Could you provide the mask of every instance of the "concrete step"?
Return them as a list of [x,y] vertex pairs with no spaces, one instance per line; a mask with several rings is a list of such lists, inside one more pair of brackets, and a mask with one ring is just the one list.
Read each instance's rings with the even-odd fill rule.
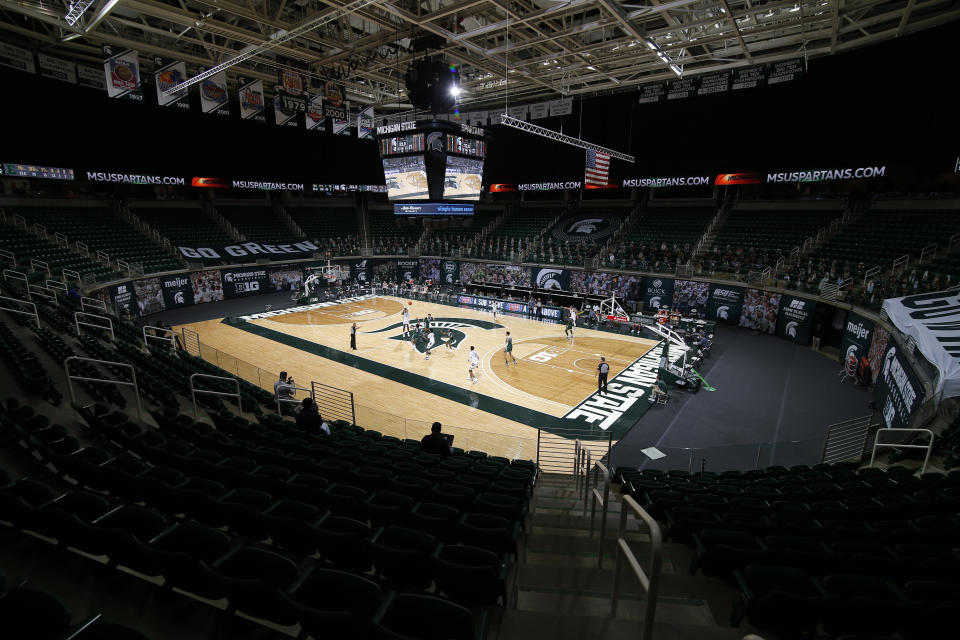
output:
[[[557,529],[590,529],[590,509],[584,516],[582,506],[578,509],[536,509],[532,525],[536,527],[545,527]],[[608,511],[607,522],[607,531],[616,532],[619,528],[620,513]],[[627,531],[637,531],[639,527],[634,518],[628,518]],[[595,526],[599,527],[601,515],[599,511],[595,517]]]
[[[532,638],[548,638],[554,640],[637,640],[642,634],[641,621],[623,618],[575,615],[515,609],[499,610],[487,636],[488,640],[528,640]],[[739,629],[711,626],[673,623],[654,621],[653,636],[658,640],[740,640],[745,632]]]
[[[577,615],[601,618],[610,614],[611,602],[609,595],[595,596],[569,593],[557,594],[520,591],[518,595],[517,610],[560,614],[576,611]],[[701,600],[675,600],[667,598],[659,598],[655,618],[664,623],[677,623],[707,627],[714,626],[713,618],[707,604]],[[618,605],[618,618],[639,621],[645,617],[646,602],[637,599],[621,598]]]

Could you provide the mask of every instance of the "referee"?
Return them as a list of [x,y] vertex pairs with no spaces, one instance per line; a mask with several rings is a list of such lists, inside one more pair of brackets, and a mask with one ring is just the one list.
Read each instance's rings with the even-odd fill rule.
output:
[[353,323],[350,329],[350,346],[352,350],[357,350],[356,342],[357,324]]
[[601,357],[601,360],[597,368],[598,372],[598,393],[607,392],[607,383],[609,368],[609,366],[606,362],[604,357]]

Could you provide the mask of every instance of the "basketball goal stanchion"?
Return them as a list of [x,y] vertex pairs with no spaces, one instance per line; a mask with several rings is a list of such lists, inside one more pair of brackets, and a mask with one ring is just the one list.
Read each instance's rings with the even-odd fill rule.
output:
[[36,306],[33,302],[4,296],[0,296],[0,300],[7,301],[14,303],[17,305],[24,305],[30,307],[33,311],[28,311],[6,306],[0,306],[0,311],[5,311],[12,313],[29,316],[33,318],[38,330],[40,327],[39,318]]
[[[77,335],[81,334],[80,326],[85,326],[94,328],[109,332],[111,337],[111,341],[116,342],[114,329],[112,320],[108,317],[84,312],[74,312]],[[106,324],[99,324],[85,321],[81,321],[81,317],[106,321]]]
[[[150,346],[150,340],[157,340],[169,343],[172,349],[176,348],[175,334],[172,329],[160,327],[145,325],[142,330],[145,346]],[[149,329],[154,333],[147,334]]]
[[[191,375],[189,379],[195,419],[199,417],[197,401],[197,395],[208,395],[224,397],[232,397],[236,398],[237,404],[238,415],[242,416],[242,405],[239,381],[235,378],[196,373]],[[226,381],[234,384],[236,392],[230,393],[197,388],[195,383],[197,378],[212,380]]]

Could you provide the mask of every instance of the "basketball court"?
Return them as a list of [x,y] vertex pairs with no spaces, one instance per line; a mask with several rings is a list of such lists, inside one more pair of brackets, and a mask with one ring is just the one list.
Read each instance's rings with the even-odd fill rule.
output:
[[[647,410],[649,388],[655,378],[663,346],[657,341],[576,327],[574,338],[565,338],[564,325],[487,311],[384,296],[364,296],[282,310],[180,325],[199,334],[199,342],[270,372],[286,371],[303,387],[313,381],[353,391],[358,425],[401,437],[422,437],[435,419],[444,423],[444,430],[457,435],[456,447],[482,448],[529,457],[530,446],[536,447],[537,428],[554,435],[574,431],[599,441],[616,440]],[[413,325],[431,315],[436,341],[428,360],[423,341],[412,341],[403,333],[402,309],[407,308]],[[608,394],[597,394],[597,366],[602,355],[610,366]],[[481,359],[474,384],[469,378],[468,353],[472,344]],[[503,352],[507,330],[512,334],[516,363],[505,364]],[[350,350],[350,326],[357,323],[357,351]],[[272,389],[272,381],[262,380],[263,387]]]

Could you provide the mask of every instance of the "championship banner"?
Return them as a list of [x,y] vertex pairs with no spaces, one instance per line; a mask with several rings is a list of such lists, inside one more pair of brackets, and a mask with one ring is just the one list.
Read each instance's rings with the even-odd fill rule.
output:
[[103,45],[103,52],[105,57],[104,66],[104,72],[108,97],[125,99],[135,101],[142,102],[141,83],[137,51],[131,50],[124,50],[114,53],[114,49],[108,45]]
[[851,311],[846,318],[840,350],[844,368],[852,366],[854,370],[862,357],[867,356],[874,332],[875,321]]
[[732,324],[738,324],[741,316],[744,294],[744,288],[717,284],[711,284],[706,316],[710,320]]
[[320,250],[315,244],[307,240],[290,244],[274,244],[251,242],[246,242],[234,245],[218,245],[210,247],[194,246],[177,246],[176,248],[185,258],[192,260],[242,263],[264,258],[273,259],[302,259],[312,257],[313,253]]
[[549,102],[549,109],[551,117],[572,115],[573,109],[573,100],[569,98],[565,99],[553,100]]
[[371,283],[373,279],[373,275],[372,260],[368,259],[362,259],[364,260],[352,261],[350,264],[351,272],[353,275],[356,284],[363,285],[367,285]]
[[184,81],[186,77],[185,63],[181,61],[173,61],[155,56],[154,61],[156,70],[154,75],[157,95],[158,105],[173,107],[184,110],[189,110],[189,88],[168,95],[165,92]]
[[240,111],[241,119],[264,123],[266,122],[266,118],[265,101],[262,80],[255,80],[242,76],[238,76],[238,88]]
[[165,301],[159,277],[156,277],[133,281],[134,292],[140,316],[144,316],[163,311],[166,309]]
[[358,139],[373,139],[375,127],[374,123],[375,119],[373,106],[362,108],[358,113],[357,118],[357,135]]
[[119,313],[122,313],[124,309],[133,316],[136,317],[139,311],[136,301],[136,297],[133,285],[130,283],[111,285],[107,290],[109,297],[107,303]]
[[528,115],[528,109],[527,105],[522,105],[520,106],[510,107],[507,112],[508,116],[517,119],[522,120],[526,120]]
[[334,135],[351,135],[350,124],[350,104],[348,100],[344,104],[344,109],[345,119],[341,121],[337,118],[333,118],[331,122],[331,130]]
[[280,70],[278,74],[278,81],[276,87],[276,94],[274,99],[275,121],[278,126],[299,127],[299,114],[306,112],[306,94],[302,76],[295,72],[284,70]]
[[641,104],[658,103],[666,100],[667,87],[665,83],[659,83],[657,84],[647,85],[640,87],[638,102]]
[[775,335],[801,345],[806,345],[810,343],[810,332],[813,314],[816,308],[816,302],[809,300],[788,295],[782,295],[780,302],[780,307],[775,331]]
[[220,270],[210,270],[191,272],[189,276],[191,284],[193,304],[199,304],[220,301],[224,299],[223,289]]
[[224,299],[230,299],[270,292],[270,281],[265,267],[249,267],[238,269],[222,269],[221,273]]
[[303,280],[303,268],[298,265],[282,265],[278,267],[272,267],[268,269],[268,277],[270,284],[269,291],[299,291]]
[[77,80],[76,67],[74,63],[49,56],[42,53],[38,53],[37,58],[41,76],[66,82],[76,84]]
[[36,67],[33,54],[31,51],[3,42],[0,42],[0,65],[29,73],[36,73]]
[[919,351],[939,372],[936,389],[937,394],[942,397],[952,397],[960,395],[960,324],[960,295],[956,292],[937,292],[884,300],[882,308],[896,328],[914,340]]
[[101,91],[105,91],[106,87],[104,80],[104,75],[101,69],[81,64],[76,65],[78,85],[87,87]]
[[710,74],[706,74],[699,77],[699,87],[697,91],[697,95],[705,95],[728,92],[730,88],[730,76],[727,71]]
[[324,117],[329,119],[331,123],[331,131],[335,134],[342,133],[344,128],[349,128],[348,108],[345,96],[345,86],[331,81],[326,81],[322,87],[322,93],[324,98],[323,107],[323,111]]
[[308,94],[305,115],[306,130],[317,130],[325,133],[325,118],[323,114],[323,98],[322,94]]
[[537,120],[549,117],[550,106],[549,102],[538,103],[529,105],[529,116],[531,120]]
[[685,78],[669,81],[668,84],[666,98],[667,101],[690,97],[696,93],[696,78]]
[[673,300],[675,285],[675,280],[668,278],[652,277],[648,277],[643,288],[643,296],[644,310],[659,309],[670,309],[673,305]]
[[164,302],[166,309],[171,309],[194,304],[193,287],[190,277],[186,274],[178,274],[180,275],[162,276],[160,278]]
[[705,282],[692,281],[688,280],[675,280],[674,285],[674,290],[671,307],[678,309],[682,316],[689,316],[692,309],[697,312],[698,317],[702,317],[706,314],[710,291],[710,284]]
[[771,85],[795,80],[803,76],[804,72],[804,61],[800,58],[792,60],[774,63],[769,65],[766,85]]
[[732,70],[732,81],[731,86],[732,90],[736,90],[760,87],[764,84],[766,75],[764,66],[759,65],[757,66],[746,67]]
[[571,283],[570,271],[565,269],[532,267],[531,270],[531,282],[533,286],[539,289],[570,291]]
[[[225,72],[220,72],[203,80],[200,85],[200,97],[201,111],[204,113],[212,113],[217,115],[230,116],[228,100],[227,79]],[[205,67],[198,67],[201,73],[207,70]]]
[[419,260],[415,259],[399,259],[396,261],[397,269],[397,277],[402,282],[416,281],[419,277]]
[[909,419],[916,408],[920,406],[925,396],[925,392],[918,378],[906,359],[901,356],[895,342],[890,342],[887,347],[876,381],[874,399],[880,410],[886,428],[909,428]]
[[775,331],[780,303],[780,294],[771,293],[756,289],[746,289],[744,293],[744,302],[739,322],[739,326],[772,335]]

